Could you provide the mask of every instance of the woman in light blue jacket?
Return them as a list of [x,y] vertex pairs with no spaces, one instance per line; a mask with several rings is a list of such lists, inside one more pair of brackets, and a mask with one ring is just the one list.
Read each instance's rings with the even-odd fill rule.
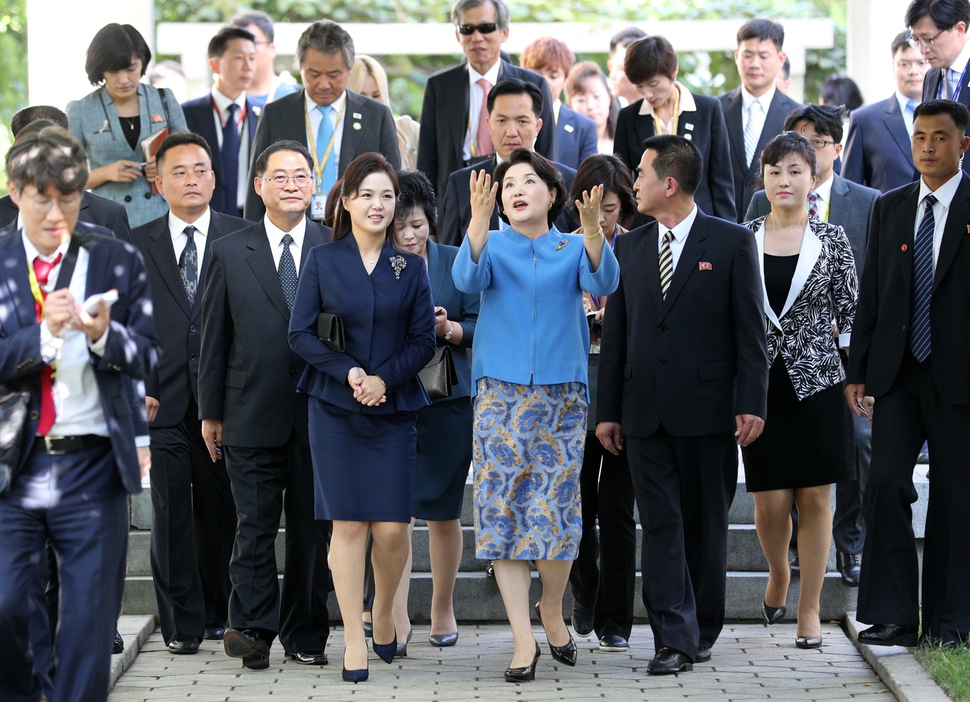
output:
[[168,208],[162,196],[152,191],[156,172],[154,157],[146,159],[142,147],[143,140],[166,128],[171,132],[188,130],[181,108],[170,89],[160,90],[140,82],[152,55],[144,39],[133,26],[112,23],[101,29],[89,45],[85,67],[89,81],[99,88],[81,99],[68,104],[69,131],[87,152],[91,168],[88,189],[125,206],[132,229],[167,213]]

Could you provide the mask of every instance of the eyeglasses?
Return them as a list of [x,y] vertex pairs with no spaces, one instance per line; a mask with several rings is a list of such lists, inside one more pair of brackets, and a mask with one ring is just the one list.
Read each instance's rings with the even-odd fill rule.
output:
[[308,175],[300,173],[302,174],[290,175],[281,174],[271,177],[260,177],[260,180],[267,182],[271,182],[276,188],[283,188],[292,179],[295,184],[298,188],[302,188],[310,184],[311,179]]
[[460,34],[466,36],[472,35],[477,31],[484,35],[495,32],[498,28],[498,24],[494,22],[489,22],[476,25],[468,24],[461,24],[457,25],[457,29]]
[[924,48],[928,48],[932,47],[936,39],[943,33],[947,31],[951,28],[941,30],[935,35],[929,39],[925,39],[914,36],[911,31],[908,42],[911,47],[919,49],[920,47]]
[[837,142],[831,141],[827,141],[820,139],[809,139],[810,142],[816,150],[820,150],[824,149],[828,145],[833,145]]
[[60,212],[66,214],[73,213],[79,210],[82,199],[80,194],[69,199],[54,200],[48,199],[41,200],[30,198],[24,198],[34,213],[45,215],[50,212],[56,203]]

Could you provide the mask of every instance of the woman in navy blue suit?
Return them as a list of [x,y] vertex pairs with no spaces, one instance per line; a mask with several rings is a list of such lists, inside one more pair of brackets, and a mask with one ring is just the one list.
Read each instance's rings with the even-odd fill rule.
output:
[[[335,219],[334,241],[311,249],[303,269],[291,317],[289,339],[291,347],[309,362],[298,389],[309,396],[309,421],[317,519],[333,521],[330,560],[334,586],[345,627],[344,680],[358,682],[367,679],[367,649],[361,620],[367,532],[372,532],[375,593],[373,608],[373,650],[390,664],[397,646],[392,616],[393,598],[407,559],[416,448],[416,412],[430,403],[417,375],[435,353],[435,319],[429,281],[422,260],[393,247],[394,214],[399,184],[394,170],[379,153],[366,153],[355,159],[346,170]],[[319,313],[334,313],[343,319],[346,343],[344,351],[331,350],[316,334]]]

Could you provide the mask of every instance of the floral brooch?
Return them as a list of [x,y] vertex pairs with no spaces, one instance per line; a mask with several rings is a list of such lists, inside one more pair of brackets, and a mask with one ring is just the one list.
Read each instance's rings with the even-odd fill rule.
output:
[[400,280],[400,274],[406,267],[407,263],[403,256],[398,255],[388,258],[394,272],[396,280]]

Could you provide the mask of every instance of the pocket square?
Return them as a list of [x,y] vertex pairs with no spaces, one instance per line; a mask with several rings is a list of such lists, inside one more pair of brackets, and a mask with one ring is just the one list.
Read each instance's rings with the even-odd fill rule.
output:
[[702,262],[704,261],[698,263],[699,270],[704,271],[709,271],[713,270],[713,265],[709,262]]

